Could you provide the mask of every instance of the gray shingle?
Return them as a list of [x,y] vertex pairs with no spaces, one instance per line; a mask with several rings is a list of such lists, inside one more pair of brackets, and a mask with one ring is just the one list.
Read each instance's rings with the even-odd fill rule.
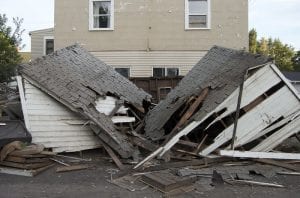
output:
[[145,130],[147,136],[153,140],[160,139],[164,134],[162,129],[172,115],[193,95],[199,95],[204,88],[209,87],[210,89],[209,93],[200,110],[193,116],[192,120],[201,120],[206,114],[214,109],[236,89],[242,81],[245,71],[250,67],[251,67],[263,64],[269,61],[266,57],[250,54],[243,51],[234,50],[216,46],[214,46],[193,68],[169,94],[166,99],[162,101],[153,109],[147,114],[145,122],[146,122]]
[[124,157],[129,157],[132,153],[133,149],[126,136],[115,129],[114,125],[109,117],[100,113],[96,110],[94,105],[97,97],[109,94],[119,98],[132,105],[138,108],[142,107],[143,100],[150,100],[150,95],[137,87],[127,79],[117,73],[114,69],[98,59],[81,47],[77,45],[73,45],[57,51],[49,55],[39,58],[28,64],[21,65],[20,71],[24,78],[32,82],[46,92],[51,94],[54,98],[66,104],[71,110],[76,111],[87,117],[97,124],[111,139],[109,143],[118,153]]

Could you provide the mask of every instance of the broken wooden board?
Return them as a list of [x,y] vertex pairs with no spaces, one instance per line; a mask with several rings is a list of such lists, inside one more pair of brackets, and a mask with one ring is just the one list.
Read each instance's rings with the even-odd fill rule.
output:
[[23,163],[27,164],[34,163],[39,163],[48,162],[50,161],[49,158],[27,158],[21,157],[9,156],[4,160],[10,162]]
[[92,167],[92,165],[86,164],[80,164],[82,165],[77,165],[65,166],[57,167],[56,172],[60,173],[61,172],[67,172],[81,170],[87,169]]
[[188,186],[192,185],[196,180],[197,182],[197,177],[190,177],[184,178],[176,176],[170,173],[164,172],[156,172],[158,173],[153,173],[144,175],[142,176],[141,181],[155,188],[164,193],[167,193],[176,189],[184,186]]
[[52,167],[55,164],[50,164],[50,165],[40,168],[33,170],[25,170],[14,168],[6,167],[2,167],[1,165],[0,169],[0,173],[14,175],[30,177],[33,177],[42,172]]
[[282,162],[277,161],[269,159],[254,159],[252,160],[260,163],[269,164],[275,166],[281,167],[287,169],[295,171],[300,171],[300,169],[295,166],[293,166],[293,165]]
[[105,143],[101,141],[101,145],[102,144],[104,148],[115,163],[120,170],[124,170],[125,168],[124,166],[118,157],[109,146]]
[[270,136],[266,138],[266,139],[262,141],[256,146],[252,149],[250,150],[256,152],[262,151],[266,152],[270,151],[279,145],[285,140],[293,135],[298,133],[300,130],[300,115],[298,115],[298,117],[293,120],[274,133]]
[[2,161],[4,162],[0,162],[0,165],[3,165],[4,166],[16,168],[29,170],[32,169],[36,169],[48,166],[53,163],[51,162],[35,163],[29,164],[25,164],[12,162]]
[[221,156],[233,157],[246,158],[266,159],[274,159],[291,160],[299,160],[300,158],[300,154],[296,153],[284,153],[260,152],[242,151],[223,150],[219,150],[221,151],[219,152]]

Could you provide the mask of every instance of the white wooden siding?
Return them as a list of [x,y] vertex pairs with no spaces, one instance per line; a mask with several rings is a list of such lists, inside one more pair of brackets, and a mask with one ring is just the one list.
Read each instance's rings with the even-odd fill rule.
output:
[[107,51],[105,52],[90,52],[94,55],[107,64],[114,67],[130,67],[131,77],[152,77],[152,69],[157,66],[162,67],[174,67],[179,68],[179,75],[186,75],[192,68],[206,53],[206,51],[149,51],[151,52],[143,51]]
[[44,37],[54,36],[54,32],[53,28],[51,28],[49,29],[39,30],[30,32],[31,38],[31,59],[33,60],[41,56],[43,56],[44,50]]
[[54,152],[71,152],[88,149],[96,148],[100,146],[100,142],[89,127],[84,124],[88,121],[84,120],[79,116],[38,89],[25,80],[24,86],[25,92],[25,105],[27,109],[27,122],[26,126],[32,136],[33,143],[43,144],[47,148],[52,148]]

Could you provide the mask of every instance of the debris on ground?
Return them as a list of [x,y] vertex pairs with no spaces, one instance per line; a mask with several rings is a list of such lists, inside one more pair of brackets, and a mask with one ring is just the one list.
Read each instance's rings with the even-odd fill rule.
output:
[[[100,165],[91,159],[71,156],[70,152],[82,152],[89,149],[101,148],[106,155],[103,159],[115,164],[116,168],[110,168],[106,170],[108,182],[132,192],[148,189],[161,192],[166,197],[192,192],[204,192],[228,186],[236,187],[242,185],[281,188],[285,187],[285,183],[277,183],[272,180],[279,175],[294,177],[300,176],[299,154],[300,100],[298,93],[281,73],[270,59],[262,56],[216,46],[212,48],[159,104],[153,105],[150,95],[116,72],[110,67],[78,45],[73,45],[21,66],[20,74],[17,78],[18,87],[17,98],[22,103],[22,113],[21,117],[1,105],[2,115],[0,123],[1,173],[29,176],[33,176],[55,165],[57,174],[74,171],[88,171]],[[26,128],[10,130],[9,138],[5,138],[5,131],[11,120],[5,121],[4,116],[17,119],[20,124],[24,121]],[[288,147],[292,139],[297,146]],[[27,136],[28,132],[32,135],[32,140]],[[18,137],[12,135],[18,133]]]

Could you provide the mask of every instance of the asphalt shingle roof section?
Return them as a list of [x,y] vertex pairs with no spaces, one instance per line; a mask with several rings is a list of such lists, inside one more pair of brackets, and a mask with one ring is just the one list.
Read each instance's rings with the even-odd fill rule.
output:
[[285,77],[291,81],[299,81],[300,83],[300,72],[294,72],[285,71],[281,72],[283,73]]
[[114,125],[110,118],[104,114],[98,112],[95,107],[95,101],[99,96],[112,95],[131,104],[137,108],[142,108],[143,100],[149,100],[151,96],[137,87],[131,82],[119,74],[114,69],[103,62],[78,45],[73,45],[57,51],[49,55],[39,58],[28,64],[21,65],[20,72],[24,78],[35,84],[36,86],[73,110],[80,113],[91,120],[99,126],[102,130],[106,132],[106,135],[99,133],[97,135],[114,148],[123,157],[129,157],[132,153],[133,149],[126,136],[115,129]]
[[213,110],[235,90],[241,83],[245,73],[248,68],[264,64],[270,61],[268,58],[259,55],[255,55],[241,51],[229,49],[217,46],[214,46],[193,68],[169,94],[166,99],[162,101],[153,109],[147,114],[145,121],[145,130],[146,134],[150,139],[157,140],[165,136],[163,128],[173,114],[192,96],[198,96],[204,88],[209,87],[209,92],[200,109],[190,120],[201,120],[205,115]]

